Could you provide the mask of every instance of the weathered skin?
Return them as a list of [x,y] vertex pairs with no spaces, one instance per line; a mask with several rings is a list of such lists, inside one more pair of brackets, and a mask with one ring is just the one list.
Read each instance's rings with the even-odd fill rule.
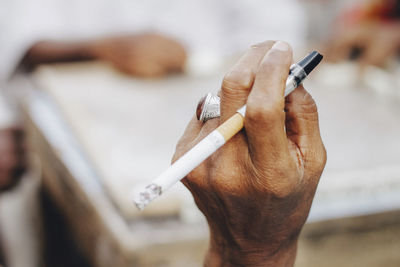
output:
[[177,146],[173,160],[177,159],[224,121],[233,115],[237,109],[246,104],[245,130],[238,134],[223,147],[188,175],[183,182],[193,195],[197,205],[207,219],[210,230],[210,245],[205,261],[205,266],[292,266],[294,262],[298,236],[308,215],[315,191],[326,161],[326,152],[320,136],[317,109],[314,101],[302,86],[285,99],[283,96],[286,80],[292,60],[292,50],[286,43],[280,42],[271,49],[275,42],[269,41],[251,47],[247,52],[225,76],[221,87],[221,117],[202,123],[194,116]]

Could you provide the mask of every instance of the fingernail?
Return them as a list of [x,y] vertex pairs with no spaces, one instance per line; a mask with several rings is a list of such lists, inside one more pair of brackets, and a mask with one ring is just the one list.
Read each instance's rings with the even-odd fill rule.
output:
[[283,51],[285,52],[290,50],[290,48],[288,44],[284,42],[280,41],[277,42],[273,45],[271,49],[276,50]]

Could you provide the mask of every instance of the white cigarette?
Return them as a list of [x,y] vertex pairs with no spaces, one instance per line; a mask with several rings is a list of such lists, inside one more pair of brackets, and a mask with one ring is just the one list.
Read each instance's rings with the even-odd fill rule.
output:
[[[246,106],[239,109],[235,115],[234,115],[208,135],[174,163],[141,191],[133,196],[134,203],[140,210],[144,209],[147,205],[164,192],[187,175],[235,135],[243,128],[244,119],[246,110]],[[293,81],[293,79],[288,79],[286,85],[285,96],[294,90],[296,85]]]
[[208,135],[174,163],[160,175],[150,184],[143,189],[138,195],[134,196],[134,201],[137,207],[141,210],[157,197],[183,178],[228,141],[234,135],[243,128],[244,115],[237,113]]
[[[246,109],[246,106],[242,106],[235,114],[207,136],[179,159],[168,168],[151,183],[136,194],[136,189],[133,198],[134,202],[139,209],[143,210],[147,205],[164,192],[187,175],[235,135],[243,128]],[[286,87],[284,93],[285,97],[295,90],[307,76],[319,63],[322,59],[322,55],[314,51],[308,55],[301,61],[297,64],[292,65],[290,74],[286,82]]]

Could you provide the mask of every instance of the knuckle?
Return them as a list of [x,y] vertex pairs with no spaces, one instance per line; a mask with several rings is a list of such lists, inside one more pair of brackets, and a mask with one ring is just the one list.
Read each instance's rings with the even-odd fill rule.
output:
[[282,181],[278,182],[277,181],[269,182],[267,185],[266,191],[272,196],[278,199],[282,199],[286,198],[294,193],[296,189],[296,184],[291,182],[291,179],[288,179],[287,176],[281,176],[285,178]]
[[311,172],[312,176],[316,177],[314,178],[319,178],[323,171],[325,167],[327,160],[327,154],[326,149],[322,143],[320,150],[319,148],[318,152],[317,150],[313,156],[312,163],[308,165],[310,167],[308,167]]
[[270,188],[270,192],[273,196],[277,198],[282,199],[289,197],[291,195],[297,190],[298,186],[298,181],[300,181],[298,174],[293,171],[286,171],[282,174],[284,178],[285,179],[281,179],[279,182],[275,182]]
[[286,114],[290,117],[295,117],[298,119],[309,121],[318,122],[318,109],[316,103],[310,94],[306,93],[301,95],[301,93],[296,95],[297,91],[293,93],[295,94],[286,99],[285,110]]
[[270,192],[274,197],[280,199],[284,199],[291,195],[293,192],[294,191],[293,186],[287,185],[276,185],[272,187],[271,186]]
[[310,94],[306,93],[303,97],[302,106],[302,110],[307,113],[317,113],[318,111],[316,103]]
[[250,101],[247,108],[246,112],[246,116],[251,120],[256,122],[261,120],[264,121],[268,121],[272,122],[276,121],[281,120],[283,115],[284,115],[282,103],[275,103],[268,105],[265,104],[260,101]]
[[253,81],[254,73],[249,69],[242,69],[240,70],[232,70],[228,72],[225,76],[223,80],[222,87],[222,91],[225,92],[230,92],[240,90],[249,90],[252,85]]
[[272,73],[269,75],[273,76],[273,73],[275,73],[279,72],[288,67],[288,63],[280,59],[275,59],[275,56],[269,56],[271,57],[267,57],[262,63],[259,68],[259,72],[264,73]]
[[[265,164],[256,167],[254,173],[253,185],[260,190],[276,198],[282,199],[287,197],[292,194],[297,190],[300,181],[299,172],[293,166],[289,164],[287,160],[280,159],[276,159],[273,165],[265,166]],[[279,177],[279,179],[275,178]]]

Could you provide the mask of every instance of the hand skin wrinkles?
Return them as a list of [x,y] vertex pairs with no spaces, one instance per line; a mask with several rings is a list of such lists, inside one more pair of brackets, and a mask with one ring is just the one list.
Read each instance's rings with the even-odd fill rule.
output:
[[[247,101],[247,109],[244,129],[181,181],[191,192],[198,207],[205,216],[209,225],[210,233],[210,245],[205,260],[205,266],[213,267],[228,266],[293,266],[296,254],[297,240],[308,215],[318,182],[326,162],[326,152],[319,133],[318,116],[315,101],[301,86],[285,99],[276,92],[268,92],[269,100],[262,104],[254,95],[260,96],[265,100],[265,89],[262,84],[268,84],[268,90],[283,90],[279,87],[285,84],[286,77],[292,60],[289,50],[271,49],[275,42],[265,42],[250,49],[233,69],[224,78],[221,91],[221,119],[215,119],[202,123],[193,118],[178,144],[173,160],[177,159],[229,117],[246,102],[247,94],[253,94],[252,101]],[[279,76],[270,75],[265,70],[271,70]],[[268,65],[256,68],[254,64]],[[270,66],[277,61],[282,62],[275,66]],[[264,83],[254,82],[261,78]]]

